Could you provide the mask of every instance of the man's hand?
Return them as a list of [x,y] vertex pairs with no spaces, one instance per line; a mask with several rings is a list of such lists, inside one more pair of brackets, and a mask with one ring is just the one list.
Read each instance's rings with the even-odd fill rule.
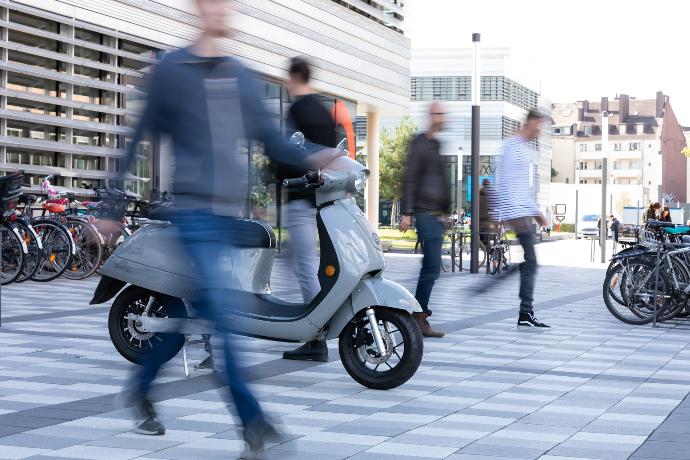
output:
[[412,220],[410,215],[403,215],[400,222],[399,228],[401,232],[405,233],[411,226],[411,220]]
[[332,148],[327,148],[318,151],[313,154],[309,155],[306,159],[306,163],[309,168],[320,169],[338,157],[348,155],[344,150]]
[[548,226],[548,222],[544,215],[540,213],[539,215],[535,217],[537,221],[538,224],[542,227],[546,227]]

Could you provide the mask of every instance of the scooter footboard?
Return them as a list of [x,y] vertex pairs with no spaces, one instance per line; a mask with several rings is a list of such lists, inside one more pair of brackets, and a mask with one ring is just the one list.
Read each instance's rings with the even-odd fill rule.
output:
[[421,312],[422,308],[412,294],[406,289],[397,283],[380,277],[373,277],[361,280],[349,299],[341,307],[331,319],[327,335],[328,340],[338,337],[349,321],[360,311],[373,306],[377,306],[406,311],[410,313]]

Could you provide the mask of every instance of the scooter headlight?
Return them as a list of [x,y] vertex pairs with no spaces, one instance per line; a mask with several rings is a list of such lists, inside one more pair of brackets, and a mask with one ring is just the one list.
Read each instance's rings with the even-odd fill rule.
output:
[[367,170],[362,170],[357,173],[357,174],[354,185],[355,185],[355,189],[358,193],[359,192],[363,190],[367,181],[369,173]]

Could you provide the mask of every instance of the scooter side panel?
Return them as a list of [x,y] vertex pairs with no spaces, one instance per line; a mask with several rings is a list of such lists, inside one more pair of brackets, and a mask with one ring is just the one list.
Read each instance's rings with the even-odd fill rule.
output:
[[380,247],[377,251],[369,239],[373,238],[366,229],[371,227],[361,225],[360,219],[366,220],[353,200],[343,200],[322,209],[320,215],[328,232],[338,259],[340,272],[336,274],[338,280],[317,308],[310,313],[308,318],[318,329],[322,329],[349,297],[362,278],[368,273],[383,270],[385,263]]
[[421,307],[413,295],[401,285],[381,277],[364,278],[352,293],[351,301],[344,304],[332,318],[327,336],[329,339],[338,337],[349,321],[361,310],[374,306],[379,306],[402,310],[412,313],[422,311]]
[[[172,226],[145,226],[121,244],[101,269],[103,274],[122,281],[181,298],[190,299],[197,288],[199,280],[198,272],[191,258],[182,246],[176,229]],[[227,278],[227,286],[235,289],[258,293],[270,293],[270,279],[274,253],[271,248],[237,248],[229,244],[221,251],[221,264],[220,269]]]

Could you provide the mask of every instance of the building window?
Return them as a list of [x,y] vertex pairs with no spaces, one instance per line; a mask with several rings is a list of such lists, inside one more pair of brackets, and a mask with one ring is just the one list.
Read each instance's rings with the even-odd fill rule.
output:
[[552,134],[555,136],[561,135],[563,134],[562,129],[564,128],[558,127],[553,127],[552,130]]
[[[431,101],[435,100],[454,101],[469,101],[471,97],[471,76],[432,76],[416,77],[412,76],[411,81],[411,101]],[[524,109],[529,110],[536,108],[538,101],[538,93],[508,78],[501,76],[482,76],[480,86],[480,99],[486,101],[505,101]]]
[[579,151],[582,152],[587,152],[587,144],[583,143],[582,143],[580,144],[579,145]]
[[620,143],[614,143],[614,151],[621,151],[622,149],[622,144]]
[[602,149],[602,144],[600,143],[596,143],[595,146],[595,151],[601,151]]
[[589,125],[584,127],[584,134],[587,136],[591,136],[592,134],[592,126]]
[[637,142],[632,142],[630,143],[629,144],[629,150],[634,151],[639,149],[640,144]]
[[641,165],[641,164],[640,160],[631,160],[629,161],[630,167],[630,169],[640,169]]

